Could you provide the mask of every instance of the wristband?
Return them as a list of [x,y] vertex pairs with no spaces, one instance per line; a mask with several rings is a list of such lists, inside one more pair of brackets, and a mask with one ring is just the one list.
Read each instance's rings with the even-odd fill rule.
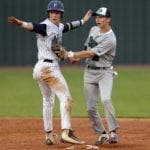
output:
[[84,24],[83,18],[81,21],[82,25]]
[[28,25],[28,23],[26,22],[24,22],[23,21],[22,26],[27,27]]
[[70,51],[68,53],[68,58],[74,57],[74,52]]

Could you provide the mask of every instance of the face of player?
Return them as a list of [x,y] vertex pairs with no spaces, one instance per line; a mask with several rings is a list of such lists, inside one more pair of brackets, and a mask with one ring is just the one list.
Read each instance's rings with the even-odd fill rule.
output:
[[96,16],[96,22],[97,26],[98,26],[102,29],[108,28],[110,23],[110,18],[98,16]]
[[50,21],[56,25],[59,25],[60,21],[61,23],[62,13],[61,12],[53,10],[54,11],[50,11],[49,13],[49,17]]

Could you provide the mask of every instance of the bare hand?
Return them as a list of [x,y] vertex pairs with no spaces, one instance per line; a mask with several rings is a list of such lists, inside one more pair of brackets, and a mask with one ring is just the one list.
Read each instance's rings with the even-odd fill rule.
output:
[[8,17],[8,22],[14,24],[19,25],[17,26],[21,26],[23,22],[20,20],[12,16]]
[[88,11],[83,18],[83,22],[85,23],[90,19],[92,15],[92,11],[90,10],[88,10]]

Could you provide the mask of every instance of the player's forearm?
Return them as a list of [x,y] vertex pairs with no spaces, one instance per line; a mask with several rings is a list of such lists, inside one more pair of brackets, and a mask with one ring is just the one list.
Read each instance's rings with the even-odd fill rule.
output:
[[15,16],[11,16],[9,17],[8,18],[8,22],[19,26],[27,30],[33,30],[33,24],[30,22],[25,22],[14,17]]
[[66,26],[67,26],[63,32],[66,32],[77,28],[83,25],[83,20],[76,20],[78,21],[73,21],[69,23],[66,24]]
[[83,25],[91,18],[92,12],[93,11],[89,10],[88,11],[85,15],[81,20],[73,21],[69,23],[66,24],[68,27],[63,31],[66,32],[73,29],[77,28]]
[[33,24],[30,22],[24,22],[23,20],[21,27],[27,30],[32,31],[33,29]]
[[88,51],[84,50],[77,52],[71,52],[73,51],[68,52],[68,58],[82,59],[87,58],[93,57],[95,54],[92,50]]

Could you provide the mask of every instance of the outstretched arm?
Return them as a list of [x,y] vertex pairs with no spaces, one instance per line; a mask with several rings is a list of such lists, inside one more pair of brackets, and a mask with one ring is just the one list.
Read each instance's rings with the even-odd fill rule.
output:
[[33,29],[33,24],[30,22],[26,22],[18,19],[13,16],[9,16],[11,17],[8,17],[8,22],[19,26],[27,30],[32,31]]
[[95,52],[91,49],[91,50],[86,51],[88,50],[82,50],[77,52],[73,52],[71,51],[67,52],[67,58],[72,58],[82,60],[80,59],[90,58],[94,56],[95,56]]
[[65,24],[63,32],[66,32],[73,29],[80,27],[80,26],[85,24],[91,17],[92,16],[92,12],[93,11],[89,10],[88,11],[85,15],[81,20],[73,21],[69,23],[67,23]]
[[67,59],[67,58],[73,63],[78,61],[82,59],[94,57],[92,56],[95,56],[95,53],[92,49],[87,51],[88,50],[83,50],[76,52],[69,51],[69,53],[66,49],[62,48],[63,49],[59,48],[61,49],[57,49],[53,51],[56,55],[62,59]]
[[83,20],[83,24],[84,24],[90,19],[92,15],[92,11],[90,10],[88,10],[88,11],[85,15],[82,20]]

